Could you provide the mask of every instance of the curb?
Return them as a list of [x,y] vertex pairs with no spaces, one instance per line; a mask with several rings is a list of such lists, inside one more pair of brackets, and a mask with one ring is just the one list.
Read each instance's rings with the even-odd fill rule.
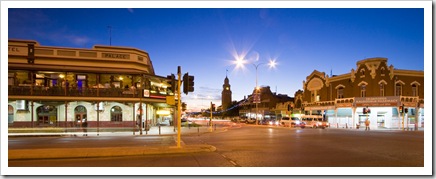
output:
[[100,148],[73,148],[69,149],[65,148],[53,149],[17,149],[8,151],[8,160],[18,160],[41,159],[48,159],[71,158],[87,158],[104,157],[127,156],[137,156],[159,154],[175,154],[184,153],[207,152],[211,152],[216,151],[216,147],[209,145],[184,145],[180,147],[174,146],[166,146],[144,147],[122,147]]

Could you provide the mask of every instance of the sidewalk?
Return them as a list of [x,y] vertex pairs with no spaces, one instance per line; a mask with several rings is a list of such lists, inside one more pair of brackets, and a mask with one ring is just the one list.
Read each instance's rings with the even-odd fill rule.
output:
[[[166,146],[158,145],[119,147],[105,147],[83,148],[57,148],[35,149],[8,149],[8,159],[11,160],[38,159],[73,158],[109,157],[122,156],[137,156],[155,154],[176,154],[183,153],[206,152],[212,152],[216,150],[214,146],[203,144],[189,145],[185,145],[183,141],[180,142],[180,147],[177,147],[177,141],[174,146]],[[9,133],[8,137],[28,137],[33,136],[37,137],[44,136],[70,136],[87,137],[110,136],[133,136],[133,131],[125,131],[119,132],[115,131],[111,132],[100,132],[88,129],[87,135],[88,136],[83,136],[84,132],[72,132],[36,133]],[[153,126],[148,132],[143,131],[142,136],[173,136],[175,141],[177,140],[177,129],[175,132],[173,126],[161,126],[159,131],[159,126]],[[181,136],[192,135],[199,135],[203,133],[214,132],[222,132],[228,129],[226,128],[216,128],[216,130],[206,127],[181,127]],[[135,131],[135,137],[140,135],[139,131]]]

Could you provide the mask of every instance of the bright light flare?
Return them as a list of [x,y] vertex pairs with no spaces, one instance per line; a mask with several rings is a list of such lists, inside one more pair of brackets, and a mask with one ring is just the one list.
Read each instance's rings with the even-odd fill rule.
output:
[[273,60],[269,60],[268,66],[271,68],[275,68],[277,65],[278,64],[274,58]]
[[237,69],[240,68],[244,68],[244,67],[247,62],[247,61],[242,58],[236,58],[235,62],[234,60],[234,64],[235,64]]

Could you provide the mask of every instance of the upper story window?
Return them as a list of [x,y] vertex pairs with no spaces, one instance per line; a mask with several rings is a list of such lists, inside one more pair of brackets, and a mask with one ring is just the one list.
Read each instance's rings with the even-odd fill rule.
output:
[[362,85],[361,86],[361,97],[366,97],[366,85],[364,84]]
[[380,96],[385,96],[385,85],[382,83],[379,84],[380,92]]
[[412,96],[418,96],[418,88],[416,84],[413,84],[412,87]]
[[395,86],[395,96],[401,96],[402,92],[402,85],[399,83],[398,82]]
[[343,87],[339,87],[337,90],[337,98],[344,98],[344,88]]

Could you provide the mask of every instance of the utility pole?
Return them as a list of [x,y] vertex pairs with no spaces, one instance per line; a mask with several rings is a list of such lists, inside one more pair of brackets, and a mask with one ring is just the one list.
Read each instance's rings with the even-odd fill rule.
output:
[[179,148],[181,147],[180,143],[181,139],[181,68],[182,67],[178,66],[178,76],[177,93],[178,97],[177,104],[177,147]]
[[210,116],[209,127],[210,125],[209,130],[212,131],[212,116],[213,118],[212,113],[213,108],[213,104],[211,101],[210,110]]

